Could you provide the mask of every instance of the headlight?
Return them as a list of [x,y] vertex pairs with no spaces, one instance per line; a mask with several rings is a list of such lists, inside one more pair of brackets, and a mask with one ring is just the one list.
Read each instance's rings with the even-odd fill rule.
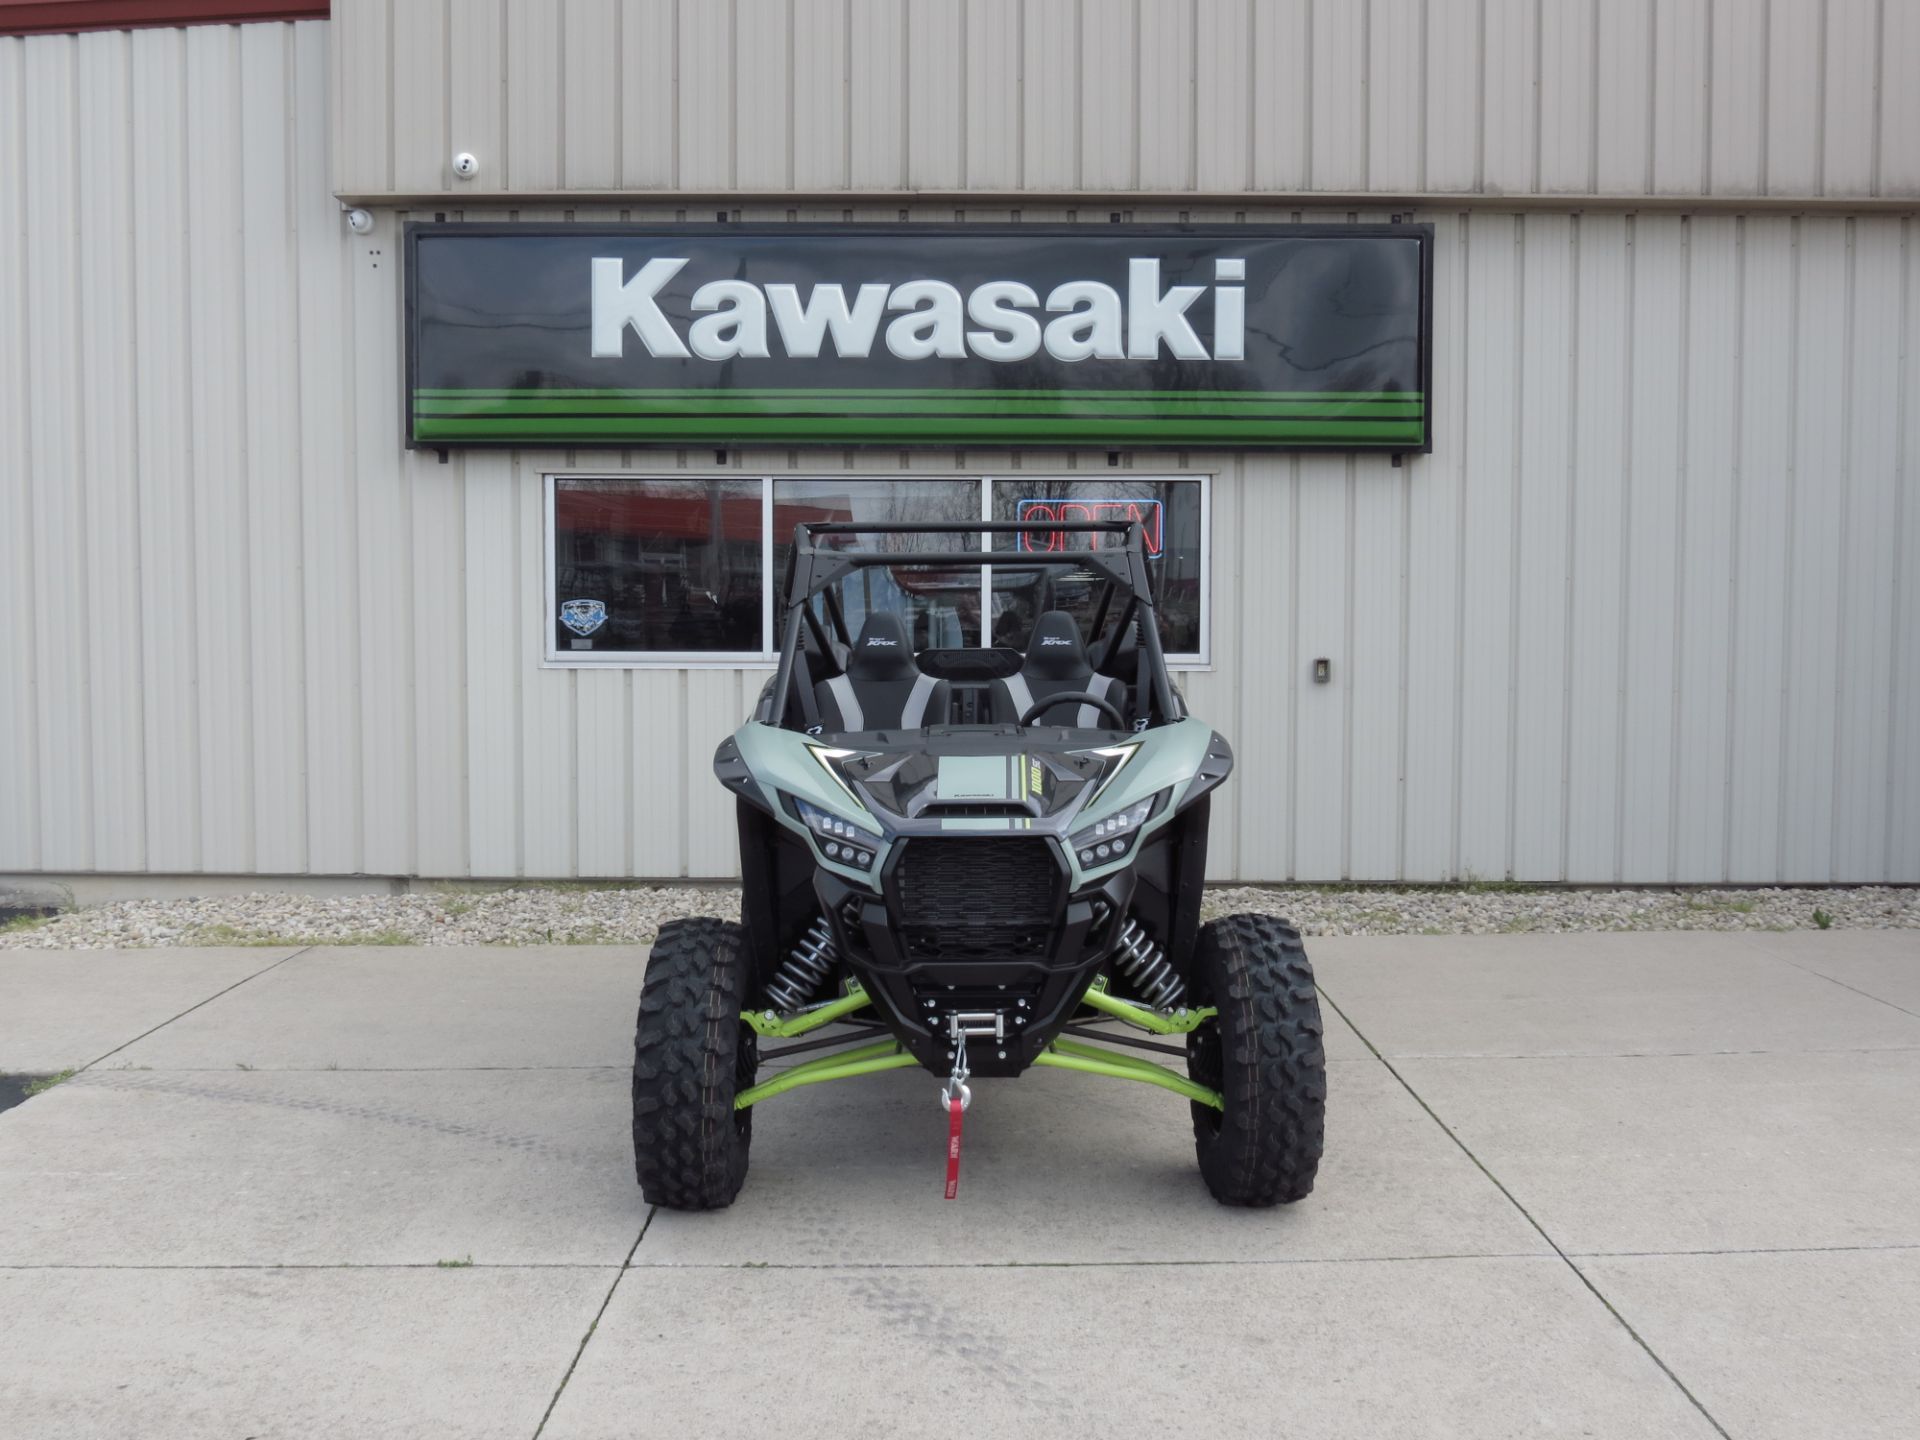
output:
[[1151,814],[1158,796],[1153,796],[1070,835],[1069,842],[1083,868],[1097,866],[1122,858],[1132,850],[1139,829]]
[[799,817],[812,833],[827,858],[854,868],[866,869],[871,867],[881,844],[880,836],[840,817],[796,798],[794,804]]

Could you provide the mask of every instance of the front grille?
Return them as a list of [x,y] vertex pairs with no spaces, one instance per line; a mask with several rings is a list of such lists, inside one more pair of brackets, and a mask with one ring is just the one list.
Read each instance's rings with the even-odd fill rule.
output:
[[1047,841],[1036,838],[922,838],[906,840],[898,871],[903,946],[909,960],[962,961],[1033,958],[1045,956],[1059,871]]

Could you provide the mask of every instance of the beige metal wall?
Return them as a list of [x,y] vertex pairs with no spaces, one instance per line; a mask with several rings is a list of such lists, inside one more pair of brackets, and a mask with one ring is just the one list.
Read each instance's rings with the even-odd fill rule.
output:
[[[443,0],[334,0],[337,96],[333,186],[344,195],[640,190],[727,191],[1258,192],[1910,197],[1920,193],[1920,87],[1909,82],[1920,47],[1920,0]],[[472,183],[453,179],[449,158],[472,151],[483,167]]]
[[[759,684],[758,672],[541,670],[541,471],[562,466],[712,471],[712,452],[409,455],[400,448],[398,212],[354,238],[328,193],[329,39],[324,23],[0,40],[0,871],[532,876],[726,874],[734,863],[728,813],[706,759]],[[1501,876],[1586,880],[1920,880],[1920,234],[1911,216],[1499,212],[1436,208],[1436,453],[1394,470],[1384,458],[1139,455],[1139,469],[1214,469],[1213,671],[1187,678],[1191,702],[1235,741],[1242,765],[1218,812],[1215,874],[1252,879]],[[728,474],[846,470],[973,474],[1062,465],[1058,455],[739,452]],[[522,218],[670,218],[672,206],[513,207]],[[1377,212],[1278,210],[1248,218],[1378,218]],[[1318,655],[1334,659],[1332,686],[1307,682]]]

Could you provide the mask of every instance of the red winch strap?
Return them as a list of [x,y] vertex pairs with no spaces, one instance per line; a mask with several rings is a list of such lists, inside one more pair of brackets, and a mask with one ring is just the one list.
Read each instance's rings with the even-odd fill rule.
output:
[[946,1172],[945,1199],[952,1200],[956,1198],[958,1184],[964,1104],[960,1096],[954,1095],[949,1102],[950,1124]]

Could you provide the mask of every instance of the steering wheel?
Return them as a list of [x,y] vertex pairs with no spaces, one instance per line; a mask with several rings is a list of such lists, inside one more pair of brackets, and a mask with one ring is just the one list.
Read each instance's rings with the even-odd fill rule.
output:
[[1091,705],[1112,717],[1116,729],[1127,729],[1127,724],[1123,715],[1117,707],[1105,698],[1086,691],[1062,692],[1036,701],[1021,717],[1018,723],[1022,728],[1034,724],[1039,717],[1059,705],[1073,703]]

